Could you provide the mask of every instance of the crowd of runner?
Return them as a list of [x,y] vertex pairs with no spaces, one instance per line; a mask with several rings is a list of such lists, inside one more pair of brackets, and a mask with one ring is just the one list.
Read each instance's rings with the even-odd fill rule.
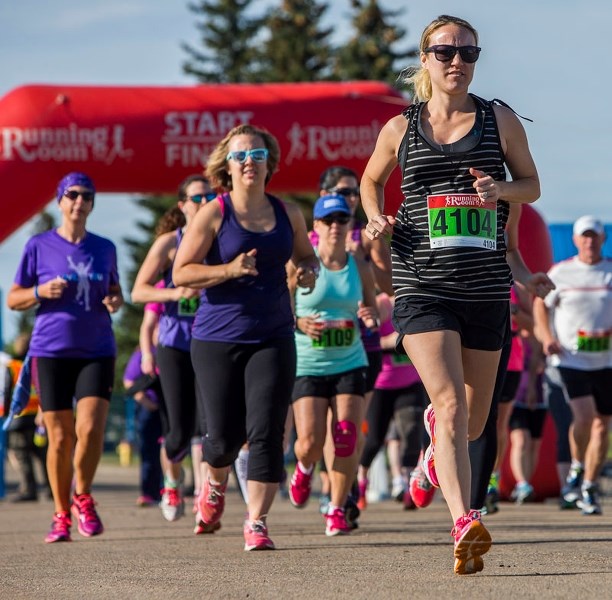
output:
[[[141,462],[139,506],[159,505],[164,519],[173,522],[185,516],[184,458],[192,453],[195,535],[214,534],[222,525],[229,475],[236,472],[245,504],[244,550],[273,550],[268,517],[280,486],[284,485],[295,508],[307,507],[315,474],[321,475],[322,532],[329,536],[350,534],[369,505],[369,470],[381,448],[387,447],[393,472],[393,495],[405,509],[426,508],[439,488],[450,512],[456,574],[481,572],[492,538],[482,519],[498,511],[505,446],[510,442],[511,500],[521,504],[537,498],[535,475],[547,410],[553,412],[560,440],[558,455],[561,508],[578,508],[586,515],[602,514],[598,480],[606,457],[612,402],[612,263],[601,255],[606,233],[600,219],[584,215],[573,226],[578,255],[545,273],[529,273],[517,247],[521,206],[540,197],[539,179],[523,127],[513,110],[500,101],[486,101],[468,92],[480,51],[476,29],[460,18],[441,15],[421,34],[420,65],[406,79],[415,89],[415,103],[384,125],[363,176],[337,164],[322,173],[309,232],[301,209],[265,191],[281,161],[278,142],[268,131],[252,124],[232,128],[211,153],[204,172],[188,177],[179,185],[177,203],[163,219],[130,293],[132,302],[146,304],[138,345],[122,378],[128,395],[137,401]],[[95,201],[95,184],[85,173],[73,172],[62,178],[57,189],[61,225],[28,240],[6,301],[13,310],[36,308],[35,324],[23,368],[10,370],[4,389],[6,421],[26,419],[33,440],[36,423],[47,429],[46,470],[55,508],[46,543],[70,541],[73,518],[81,535],[92,538],[105,531],[92,494],[114,380],[115,342],[110,316],[123,305],[114,243],[85,229]],[[400,166],[403,201],[396,215],[385,214],[384,189],[392,170]],[[30,387],[30,374],[43,415],[35,422],[36,407],[15,418],[9,400]],[[28,460],[23,437],[12,431],[15,464]],[[30,474],[19,489],[22,501],[36,498]],[[296,466],[287,474],[285,460],[293,453]],[[360,203],[367,218],[363,224],[355,215]]]

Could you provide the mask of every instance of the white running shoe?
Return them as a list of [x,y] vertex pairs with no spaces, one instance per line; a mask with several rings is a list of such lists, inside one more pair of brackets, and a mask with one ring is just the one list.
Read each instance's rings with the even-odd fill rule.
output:
[[171,487],[162,489],[162,497],[159,505],[163,516],[167,521],[172,522],[177,520],[184,515],[185,509],[185,503],[180,488]]

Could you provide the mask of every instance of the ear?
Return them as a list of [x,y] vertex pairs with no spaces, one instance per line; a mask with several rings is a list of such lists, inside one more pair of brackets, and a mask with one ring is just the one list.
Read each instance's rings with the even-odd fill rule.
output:
[[421,67],[425,69],[428,69],[427,64],[427,60],[428,56],[425,52],[421,52],[420,55],[420,59]]

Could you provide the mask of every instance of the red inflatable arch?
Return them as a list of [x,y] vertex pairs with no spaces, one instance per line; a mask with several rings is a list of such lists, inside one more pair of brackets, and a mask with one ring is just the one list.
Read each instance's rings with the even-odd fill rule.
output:
[[235,125],[249,123],[267,128],[278,140],[281,147],[281,164],[271,183],[270,191],[287,192],[315,191],[320,173],[331,164],[342,164],[361,173],[372,151],[381,126],[408,103],[399,92],[386,84],[375,82],[286,84],[227,84],[186,87],[105,87],[54,85],[29,85],[15,89],[0,100],[0,178],[2,182],[0,242],[48,203],[60,178],[71,170],[83,170],[93,178],[99,192],[172,193],[187,174],[200,171],[211,149]]

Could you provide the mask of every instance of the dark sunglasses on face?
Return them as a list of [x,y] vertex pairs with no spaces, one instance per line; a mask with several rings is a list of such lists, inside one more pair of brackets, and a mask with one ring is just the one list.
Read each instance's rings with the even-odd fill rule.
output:
[[348,224],[351,218],[349,215],[342,213],[338,214],[332,214],[319,220],[329,227],[336,223],[340,225],[344,225]]
[[360,189],[356,187],[357,188],[347,187],[341,188],[334,188],[328,191],[332,193],[340,195],[346,198],[351,196],[358,197],[360,196]]
[[73,190],[65,191],[63,195],[72,201],[76,201],[79,196],[83,197],[83,201],[88,202],[93,201],[94,197],[94,193],[89,191],[87,192],[80,192]]
[[187,198],[196,204],[200,204],[204,200],[207,202],[214,200],[217,196],[216,192],[211,191],[203,194],[188,195]]
[[424,49],[425,54],[433,52],[436,59],[441,62],[451,62],[458,52],[462,61],[469,64],[474,63],[478,60],[481,49],[480,47],[470,45],[457,47],[452,45],[434,45]]
[[268,157],[269,152],[267,148],[256,148],[251,150],[243,151],[232,151],[227,154],[226,161],[232,159],[240,164],[244,164],[248,158],[250,156],[254,162],[258,163],[262,163],[266,161]]

